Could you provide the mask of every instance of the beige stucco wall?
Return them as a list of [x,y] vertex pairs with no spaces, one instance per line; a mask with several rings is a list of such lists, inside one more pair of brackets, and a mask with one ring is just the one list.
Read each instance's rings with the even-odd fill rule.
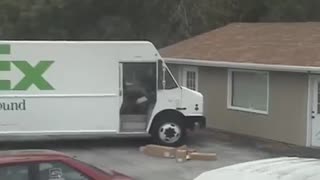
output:
[[228,72],[226,68],[219,68],[199,67],[199,91],[203,93],[205,102],[205,114],[207,118],[208,127],[220,129],[237,133],[245,134],[264,138],[276,140],[299,145],[306,145],[306,123],[308,84],[308,76],[304,74],[284,72],[269,72],[269,114],[265,115],[248,112],[227,109],[227,76]]

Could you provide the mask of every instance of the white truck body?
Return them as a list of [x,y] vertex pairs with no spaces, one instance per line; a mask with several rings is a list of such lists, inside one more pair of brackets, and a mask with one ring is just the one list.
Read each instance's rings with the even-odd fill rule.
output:
[[[161,58],[155,47],[150,42],[96,42],[40,41],[0,41],[0,135],[46,135],[105,134],[123,134],[148,133],[157,114],[165,110],[177,111],[187,117],[203,117],[203,98],[200,93],[180,87],[169,89],[160,89],[158,81],[162,77],[158,77]],[[124,102],[124,69],[130,72],[127,78],[134,76],[136,72],[131,73],[130,67],[138,66],[142,63],[141,67],[157,67],[156,73],[156,100],[149,112],[143,114],[148,118],[139,122],[139,116],[131,116],[127,113],[127,119],[138,118],[137,123],[127,123],[123,131],[120,109]],[[137,100],[143,102],[144,98]]]

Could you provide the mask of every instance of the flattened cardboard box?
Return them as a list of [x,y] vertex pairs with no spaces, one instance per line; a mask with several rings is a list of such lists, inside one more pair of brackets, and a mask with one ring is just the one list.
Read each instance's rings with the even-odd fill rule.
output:
[[216,154],[214,153],[205,153],[195,152],[191,152],[193,153],[189,153],[187,159],[194,160],[203,160],[207,161],[216,160]]
[[179,162],[183,162],[187,160],[187,152],[188,154],[187,150],[183,149],[177,149],[176,152],[176,156],[175,154],[176,158],[176,161]]
[[176,148],[164,146],[156,145],[147,145],[145,146],[140,148],[140,152],[141,150],[144,154],[157,157],[174,158],[175,158],[176,152]]
[[187,145],[184,145],[179,147],[178,146],[177,150],[185,150],[188,152],[186,153],[196,152],[196,150],[194,149],[188,148]]
[[140,151],[144,153],[146,155],[157,157],[171,158],[175,158],[177,162],[183,162],[187,160],[203,160],[207,161],[216,160],[216,154],[214,153],[202,153],[198,152],[197,153],[195,149],[189,149],[186,145],[176,148],[164,146],[150,144],[143,147],[140,147]]

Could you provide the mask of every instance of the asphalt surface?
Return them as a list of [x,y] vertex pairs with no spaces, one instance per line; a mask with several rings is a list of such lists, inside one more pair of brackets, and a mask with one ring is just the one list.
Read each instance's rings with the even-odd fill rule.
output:
[[194,148],[198,151],[205,152],[213,152],[217,154],[218,159],[215,161],[189,161],[182,163],[178,163],[173,159],[169,159],[150,157],[145,155],[139,151],[139,147],[147,144],[151,142],[149,138],[104,138],[92,139],[70,140],[20,141],[1,142],[0,150],[17,149],[51,149],[61,151],[75,156],[79,159],[88,162],[101,168],[113,169],[137,179],[146,180],[161,180],[165,179],[172,180],[192,180],[202,172],[237,163],[266,158],[282,156],[293,156],[316,157],[320,156],[319,150],[313,150],[276,142],[268,141],[211,130],[205,130],[199,132],[190,134],[186,144],[190,147]]

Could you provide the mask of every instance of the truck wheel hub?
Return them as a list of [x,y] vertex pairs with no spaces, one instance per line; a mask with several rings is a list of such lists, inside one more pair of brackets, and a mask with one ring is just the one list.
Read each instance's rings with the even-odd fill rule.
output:
[[181,135],[181,130],[179,126],[173,123],[166,123],[162,125],[159,130],[159,136],[161,140],[167,143],[173,143],[179,140],[179,139]]

